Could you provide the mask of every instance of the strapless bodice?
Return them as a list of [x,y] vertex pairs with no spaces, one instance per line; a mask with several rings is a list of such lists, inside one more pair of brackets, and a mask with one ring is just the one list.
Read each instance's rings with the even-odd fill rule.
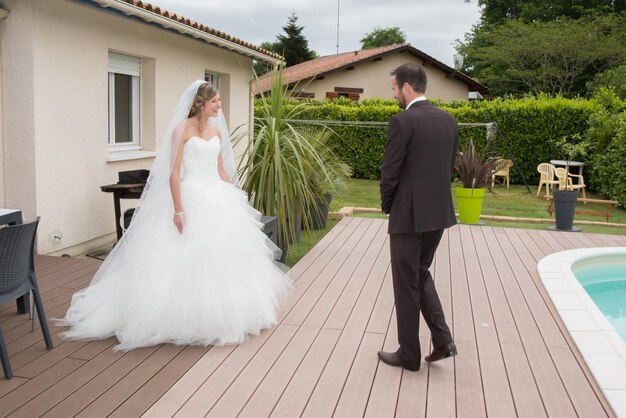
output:
[[218,157],[220,150],[220,139],[216,136],[206,140],[200,137],[193,136],[184,144],[183,155],[183,165],[185,172],[185,179],[212,180],[219,180],[219,176],[217,167],[218,163]]

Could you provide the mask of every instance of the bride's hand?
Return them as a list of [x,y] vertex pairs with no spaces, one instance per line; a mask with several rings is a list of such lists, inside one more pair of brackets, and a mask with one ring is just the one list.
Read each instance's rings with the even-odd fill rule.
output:
[[184,212],[178,212],[174,214],[173,221],[179,233],[182,234],[183,232],[183,225],[184,221],[183,216],[184,216]]

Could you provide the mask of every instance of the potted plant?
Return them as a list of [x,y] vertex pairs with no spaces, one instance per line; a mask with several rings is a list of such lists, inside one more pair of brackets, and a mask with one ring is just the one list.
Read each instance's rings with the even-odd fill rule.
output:
[[[572,190],[568,188],[568,178],[559,179],[559,185],[558,190],[554,190],[552,197],[554,201],[555,215],[555,226],[548,228],[554,230],[577,232],[583,229],[573,226],[574,217],[575,213],[578,194],[578,190]],[[557,141],[555,145],[559,148],[565,157],[566,165],[565,171],[569,174],[569,168],[571,161],[578,157],[585,157],[588,145],[584,142],[574,142],[575,139],[581,140],[578,134],[569,141],[566,136]]]
[[491,191],[492,179],[492,175],[497,165],[497,160],[489,157],[486,153],[477,151],[473,141],[470,140],[465,147],[462,148],[458,154],[455,163],[455,170],[458,175],[458,179],[461,185],[455,188],[457,200],[460,222],[466,224],[476,224],[479,222],[482,205],[486,191]]
[[242,187],[248,194],[254,207],[265,215],[276,216],[278,224],[278,241],[285,257],[288,243],[297,241],[301,230],[301,219],[308,220],[317,195],[306,175],[312,171],[317,172],[322,178],[330,176],[310,128],[289,121],[300,119],[303,110],[303,102],[292,101],[288,86],[283,85],[282,67],[273,74],[272,85],[269,96],[262,94],[262,98],[255,105],[260,106],[258,114],[254,119],[254,132],[251,139],[246,145],[245,153],[239,165],[239,174],[243,181]]

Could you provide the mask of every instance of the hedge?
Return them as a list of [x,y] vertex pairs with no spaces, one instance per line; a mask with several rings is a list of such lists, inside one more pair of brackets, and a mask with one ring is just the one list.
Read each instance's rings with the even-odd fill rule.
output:
[[[465,142],[472,138],[480,148],[488,146],[499,156],[510,158],[505,145],[506,140],[513,157],[529,184],[537,184],[539,177],[536,168],[539,163],[555,159],[566,159],[554,142],[564,137],[571,141],[589,140],[591,154],[583,159],[586,163],[585,178],[590,185],[606,195],[624,202],[624,190],[620,183],[605,181],[607,173],[598,167],[605,165],[621,174],[624,182],[626,150],[625,140],[616,140],[625,136],[623,124],[610,133],[608,137],[588,136],[591,120],[597,119],[599,114],[618,115],[624,112],[625,102],[603,91],[596,99],[569,99],[544,95],[519,99],[508,98],[485,101],[460,101],[446,103],[434,100],[434,105],[453,114],[459,123],[477,123],[496,122],[505,141],[497,133],[493,141],[487,141],[486,127],[460,127],[460,141]],[[356,178],[377,179],[386,139],[386,127],[379,128],[351,126],[331,126],[339,134],[335,144],[335,150],[341,158],[351,165]],[[387,122],[395,114],[401,111],[396,102],[391,100],[372,99],[356,102],[341,98],[333,101],[306,101],[303,117],[310,120]],[[523,183],[516,167],[511,169],[511,183]],[[602,147],[594,147],[594,141],[603,141]],[[602,149],[602,156],[596,155]]]
[[619,201],[621,207],[626,207],[626,112],[624,108],[624,102],[615,95],[605,91],[599,93],[597,99],[603,106],[590,117],[587,139],[591,147],[591,166],[589,172],[589,183],[591,187],[613,200]]

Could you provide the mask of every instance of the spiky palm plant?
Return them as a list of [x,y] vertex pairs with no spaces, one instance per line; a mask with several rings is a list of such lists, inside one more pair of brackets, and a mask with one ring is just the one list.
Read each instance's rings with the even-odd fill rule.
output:
[[243,189],[251,196],[253,207],[267,215],[274,215],[278,217],[279,241],[283,247],[286,242],[294,241],[300,228],[298,218],[308,222],[317,192],[311,185],[308,174],[312,172],[332,182],[332,174],[327,164],[327,156],[320,152],[314,133],[310,128],[288,122],[299,118],[304,109],[302,104],[290,102],[291,96],[287,86],[283,86],[282,71],[280,67],[273,76],[269,98],[262,94],[261,107],[254,121],[254,135],[246,150],[248,157],[241,160],[239,168],[240,177],[243,181]]
[[331,146],[331,140],[341,140],[336,132],[326,126],[310,128],[310,136],[312,144],[320,158],[324,163],[326,170],[321,172],[316,170],[315,164],[309,164],[307,176],[312,189],[321,200],[323,194],[330,193],[335,193],[343,191],[347,188],[347,180],[352,175],[353,171],[351,167],[334,153]]

